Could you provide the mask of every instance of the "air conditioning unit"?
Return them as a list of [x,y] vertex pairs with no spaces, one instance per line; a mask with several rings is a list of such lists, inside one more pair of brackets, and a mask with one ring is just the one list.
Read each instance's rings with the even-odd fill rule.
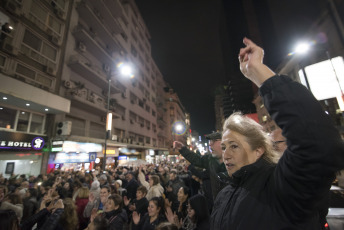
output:
[[122,98],[127,98],[126,93],[127,92],[122,92],[121,94]]
[[52,35],[51,38],[51,40],[54,44],[58,45],[59,43],[59,38],[56,36]]
[[75,86],[74,82],[73,82],[69,80],[65,80],[64,83],[64,87],[68,89],[76,88],[75,87]]
[[119,140],[117,138],[117,135],[112,135],[112,136],[111,140],[115,141]]
[[72,130],[72,121],[64,121],[62,122],[58,122],[57,125],[56,135],[59,136],[66,135],[70,135]]
[[78,46],[78,49],[82,52],[86,52],[86,47],[81,41]]
[[103,64],[103,68],[104,72],[109,73],[110,71],[110,69],[109,65]]

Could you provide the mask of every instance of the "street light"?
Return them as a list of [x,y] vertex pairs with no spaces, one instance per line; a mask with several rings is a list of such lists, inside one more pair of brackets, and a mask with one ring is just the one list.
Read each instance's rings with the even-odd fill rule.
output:
[[[288,54],[290,56],[296,54],[304,54],[313,47],[317,50],[323,51],[326,55],[327,61],[319,62],[313,65],[309,66],[309,70],[306,74],[305,68],[301,66],[302,67],[300,71],[302,72],[304,81],[309,90],[315,95],[318,100],[322,100],[333,96],[336,97],[341,111],[344,111],[344,94],[340,79],[338,75],[338,71],[342,71],[344,65],[338,66],[340,57],[332,58],[328,49],[320,45],[315,41],[304,43],[300,43],[292,53]],[[328,76],[326,85],[332,90],[325,91],[322,93],[318,90],[311,90],[307,73],[313,73],[315,78],[320,72],[328,70],[332,72],[327,72]],[[316,89],[317,85],[323,88],[325,83],[318,83],[313,86]]]
[[[107,79],[108,81],[108,87],[107,106],[107,114],[106,127],[106,131],[104,147],[104,153],[103,165],[102,167],[104,172],[106,165],[106,157],[107,145],[107,141],[111,135],[112,123],[112,114],[110,111],[110,102],[111,82],[111,76],[112,78],[111,71],[110,72]],[[116,67],[120,74],[127,77],[134,78],[134,76],[132,68],[129,64],[126,64],[122,62],[120,62]]]

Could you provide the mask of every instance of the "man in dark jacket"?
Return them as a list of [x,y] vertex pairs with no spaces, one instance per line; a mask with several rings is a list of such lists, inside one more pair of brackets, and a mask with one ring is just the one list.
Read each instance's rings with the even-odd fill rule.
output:
[[278,155],[273,149],[271,137],[266,134],[258,123],[238,113],[232,115],[225,121],[222,140],[223,157],[231,183],[218,194],[211,217],[211,229],[220,229],[225,226],[235,230],[266,229],[276,230],[281,229],[299,229],[308,230],[321,229],[319,218],[319,210],[323,210],[324,200],[328,199],[327,195],[336,172],[344,167],[344,144],[339,134],[328,115],[324,112],[321,106],[311,93],[303,86],[287,77],[277,75],[263,64],[264,51],[246,37],[243,43],[247,46],[240,50],[239,57],[241,70],[246,77],[260,87],[259,91],[264,100],[264,104],[271,116],[282,130],[283,135],[287,141],[287,148],[278,162]]
[[130,199],[134,200],[136,197],[136,192],[139,185],[133,173],[131,172],[130,172],[126,174],[125,177],[128,182],[125,188],[127,191],[127,198]]
[[180,142],[176,141],[174,143],[174,148],[178,149],[181,155],[186,159],[192,164],[197,167],[204,168],[209,171],[213,199],[214,201],[220,190],[226,186],[227,173],[225,166],[223,163],[221,145],[221,138],[222,136],[221,132],[216,132],[206,135],[206,137],[209,141],[209,146],[212,150],[212,154],[206,154],[202,156],[191,151]]

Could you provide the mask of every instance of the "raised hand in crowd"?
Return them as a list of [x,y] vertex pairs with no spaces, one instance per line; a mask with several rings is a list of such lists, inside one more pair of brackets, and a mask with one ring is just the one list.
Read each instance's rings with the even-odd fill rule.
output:
[[128,199],[127,196],[124,196],[123,199],[124,205],[127,206],[128,206],[131,200],[132,199]]
[[178,141],[174,141],[173,144],[173,149],[175,149],[180,150],[183,146],[184,148],[184,144]]
[[93,193],[91,192],[89,195],[89,202],[93,203],[95,200],[96,199]]
[[135,203],[130,205],[129,206],[129,210],[131,211],[135,211],[136,210],[136,206]]
[[136,226],[140,221],[140,214],[135,211],[134,211],[132,215],[133,222]]
[[182,225],[182,220],[180,220],[179,221],[178,216],[174,211],[174,214],[171,208],[171,206],[167,207],[166,206],[166,210],[165,215],[168,221],[169,222],[173,224],[177,225],[178,229],[180,229]]

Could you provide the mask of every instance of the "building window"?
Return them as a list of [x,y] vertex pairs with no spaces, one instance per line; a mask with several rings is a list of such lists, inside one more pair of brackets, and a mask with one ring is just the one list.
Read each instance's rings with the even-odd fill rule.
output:
[[1,106],[0,115],[0,128],[13,129],[15,124],[16,116],[17,111],[16,110],[4,107]]
[[22,132],[32,133],[43,134],[44,132],[45,116],[43,115],[30,112],[22,110],[17,110],[1,106],[0,107],[0,128],[2,128],[19,131]]

